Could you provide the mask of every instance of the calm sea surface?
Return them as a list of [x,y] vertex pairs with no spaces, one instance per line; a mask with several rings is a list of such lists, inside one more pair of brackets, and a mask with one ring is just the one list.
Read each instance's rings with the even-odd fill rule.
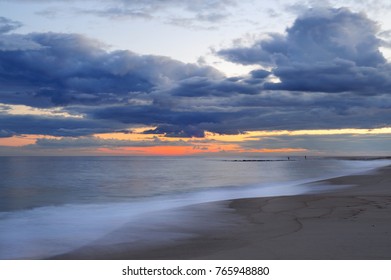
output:
[[[269,158],[270,161],[234,161],[229,158],[143,157],[0,157],[0,259],[17,259],[46,258],[56,254],[64,253],[99,239],[124,225],[140,219],[146,221],[147,215],[198,203],[243,197],[262,196],[293,195],[311,192],[327,191],[332,186],[305,185],[301,184],[332,177],[369,171],[375,168],[390,164],[390,160],[355,161],[315,158],[317,159],[292,158],[288,161],[283,158]],[[135,229],[134,239],[145,234],[145,229],[137,234]]]

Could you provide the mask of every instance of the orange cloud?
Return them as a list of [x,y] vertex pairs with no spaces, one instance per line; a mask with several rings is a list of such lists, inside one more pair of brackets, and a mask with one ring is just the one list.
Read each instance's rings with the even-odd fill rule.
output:
[[38,135],[22,135],[18,136],[14,136],[6,138],[0,138],[0,146],[16,147],[20,147],[28,145],[35,144],[37,139],[39,138],[43,138],[46,136]]

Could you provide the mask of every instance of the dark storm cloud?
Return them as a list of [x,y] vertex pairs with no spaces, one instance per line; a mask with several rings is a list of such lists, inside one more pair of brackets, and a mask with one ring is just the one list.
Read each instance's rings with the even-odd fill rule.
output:
[[230,112],[208,111],[200,111],[190,107],[188,111],[181,111],[154,105],[147,106],[119,106],[107,107],[100,109],[91,111],[91,118],[96,119],[108,120],[120,122],[124,124],[131,124],[140,123],[158,127],[156,129],[145,132],[148,133],[163,133],[168,136],[177,137],[203,137],[205,128],[203,128],[213,124],[217,126],[224,121],[232,117],[236,117],[236,115]]
[[100,121],[84,119],[42,116],[28,115],[12,115],[0,114],[0,129],[2,137],[10,137],[14,135],[29,134],[47,135],[56,136],[74,136],[72,137],[88,135],[98,133],[112,132],[121,129],[125,127],[118,123],[100,120]]
[[377,36],[379,30],[378,25],[363,14],[353,13],[346,9],[319,8],[314,10],[310,10],[296,20],[292,26],[286,30],[286,34],[270,34],[269,38],[260,40],[249,47],[236,47],[219,51],[219,55],[233,62],[244,64],[257,64],[273,67],[272,73],[282,81],[278,83],[269,83],[265,85],[265,89],[300,91],[323,92],[338,92],[351,91],[362,94],[377,94],[391,91],[390,77],[391,73],[391,67],[379,50],[383,43]]
[[177,86],[170,90],[170,94],[177,96],[195,97],[216,96],[230,96],[238,94],[248,94],[252,95],[260,93],[260,87],[254,86],[247,84],[245,80],[240,79],[230,79],[212,80],[205,77],[193,77],[188,79],[180,81]]
[[250,73],[252,77],[252,78],[259,79],[264,79],[268,77],[271,73],[268,71],[261,69],[256,69],[258,70],[254,70],[250,72]]
[[328,129],[349,128],[353,127],[358,128],[371,128],[388,126],[391,114],[389,109],[371,109],[355,108],[339,112],[331,108],[326,108],[310,107],[305,109],[298,107],[285,107],[281,109],[263,108],[255,108],[241,111],[229,114],[229,117],[218,123],[205,123],[200,125],[203,129],[214,132],[225,134],[235,134],[247,131],[260,130],[286,130],[309,129]]
[[[204,137],[206,131],[224,134],[235,134],[253,130],[357,128],[372,128],[389,126],[391,117],[390,81],[391,67],[378,50],[382,43],[375,34],[379,31],[376,24],[361,14],[353,13],[346,9],[322,9],[310,11],[298,18],[285,34],[273,34],[250,47],[239,47],[223,50],[219,54],[233,61],[245,64],[260,64],[259,68],[242,77],[225,77],[214,68],[184,63],[165,57],[149,55],[139,55],[129,51],[107,51],[102,43],[74,34],[38,33],[24,35],[16,34],[0,34],[0,104],[22,104],[37,108],[53,108],[61,106],[63,111],[75,115],[83,115],[83,118],[0,115],[0,138],[21,134],[40,134],[58,136],[86,136],[105,132],[122,131],[134,126],[155,126],[145,134],[155,133],[173,137]],[[270,83],[277,77],[282,82]]]
[[[143,56],[127,51],[120,51],[106,52],[100,43],[75,34],[38,33],[18,36],[35,47],[24,49],[0,49],[0,79],[3,85],[1,90],[0,102],[16,103],[37,106],[37,98],[43,106],[65,106],[71,104],[100,104],[123,103],[141,93],[148,93],[157,88],[167,86],[180,80],[195,76],[216,77],[222,75],[210,67],[200,67],[193,64],[186,64],[164,57],[148,55]],[[12,41],[15,35],[2,35],[8,39]]]
[[157,128],[150,130],[145,131],[144,133],[147,134],[163,134],[168,137],[177,137],[188,138],[193,137],[202,138],[205,136],[205,132],[203,128],[202,128],[197,125],[159,125]]
[[229,61],[246,65],[255,64],[260,64],[266,66],[274,65],[278,59],[283,57],[287,52],[287,46],[286,39],[283,35],[277,34],[268,34],[268,38],[262,40],[257,42],[250,47],[244,47],[238,46],[233,48],[220,50],[216,53]]
[[[229,79],[224,79],[222,74],[213,68],[183,63],[164,57],[148,55],[143,56],[127,51],[106,52],[100,43],[75,34],[37,33],[25,35],[5,35],[10,42],[16,37],[32,44],[21,44],[25,48],[17,49],[13,48],[0,50],[0,80],[3,86],[0,90],[0,103],[28,105],[32,107],[45,108],[60,106],[73,113],[87,113],[90,123],[80,119],[51,120],[37,117],[12,117],[5,125],[1,125],[0,130],[15,126],[16,134],[79,135],[84,135],[100,132],[107,132],[107,127],[101,126],[93,119],[108,120],[121,128],[134,124],[151,125],[161,125],[161,129],[172,135],[203,136],[203,131],[192,126],[205,122],[219,122],[221,115],[213,112],[197,112],[197,109],[189,108],[182,112],[169,108],[175,105],[176,95],[185,96],[190,93],[191,97],[221,95],[226,91],[231,94],[241,91],[248,94],[255,90],[246,84],[241,85]],[[206,87],[202,88],[197,81],[205,80]],[[83,127],[72,126],[79,123]],[[87,129],[91,124],[91,130]]]

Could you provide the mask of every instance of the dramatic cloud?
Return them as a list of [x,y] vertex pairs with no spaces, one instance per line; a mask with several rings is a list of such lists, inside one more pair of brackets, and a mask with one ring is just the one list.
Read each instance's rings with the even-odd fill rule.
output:
[[252,95],[260,93],[260,86],[247,84],[246,81],[240,78],[233,78],[217,80],[212,80],[205,77],[195,77],[180,81],[177,86],[170,90],[171,94],[178,96],[197,97],[204,96],[221,96],[221,97],[234,95],[239,94],[248,94]]
[[123,129],[124,125],[117,122],[104,121],[100,120],[100,121],[90,119],[72,118],[53,117],[28,115],[10,115],[0,114],[0,133],[1,137],[10,137],[14,135],[30,134],[37,135],[66,136],[70,136],[74,137],[79,136],[89,135],[97,133],[105,133]]
[[[242,77],[227,77],[211,67],[183,63],[166,57],[149,55],[139,55],[130,51],[108,51],[104,45],[81,35],[60,33],[0,34],[0,103],[10,105],[25,105],[35,108],[52,108],[61,107],[62,111],[80,117],[42,116],[0,114],[0,137],[28,134],[77,137],[124,130],[137,126],[156,127],[143,133],[150,134],[162,134],[173,137],[204,137],[206,131],[224,134],[237,134],[245,131],[346,128],[372,128],[389,126],[391,117],[391,67],[378,49],[383,43],[376,35],[380,31],[377,25],[362,14],[353,13],[346,9],[324,9],[308,10],[297,19],[285,34],[272,34],[249,47],[236,47],[219,51],[218,54],[234,62],[245,64],[259,64],[259,68]],[[40,145],[106,145],[94,139],[84,138],[80,142],[73,140],[62,142],[41,140]],[[215,10],[226,1],[196,1],[193,7],[189,1],[184,1],[181,8],[199,11],[202,3],[206,5],[215,3]],[[133,1],[141,5],[166,5],[160,1]],[[121,146],[124,142],[112,143]]]
[[[10,34],[0,38],[14,41],[13,48],[0,50],[0,80],[3,86],[0,90],[0,102],[6,104],[18,104],[41,108],[61,106],[74,113],[85,113],[92,119],[88,120],[82,119],[72,120],[68,119],[51,121],[47,119],[43,120],[37,117],[13,117],[2,129],[15,126],[15,133],[39,133],[51,135],[85,135],[89,133],[107,132],[107,127],[95,127],[94,119],[107,120],[118,124],[111,127],[123,127],[135,124],[152,125],[161,125],[165,128],[182,126],[177,133],[187,136],[203,136],[203,131],[190,127],[205,122],[218,122],[217,118],[222,118],[214,113],[199,113],[193,108],[187,108],[186,112],[177,111],[172,105],[176,102],[175,95],[182,96],[193,95],[204,96],[230,94],[240,91],[255,92],[251,87],[225,79],[221,73],[210,67],[187,64],[165,57],[147,55],[143,56],[127,51],[106,52],[100,43],[75,34],[36,33],[25,35]],[[206,89],[202,89],[196,80],[205,80]],[[21,44],[21,49],[14,49],[22,41],[28,44]],[[91,125],[90,129],[85,128],[87,124]],[[73,127],[80,122],[80,127]],[[38,125],[41,120],[43,125]],[[72,127],[75,132],[70,132]],[[192,133],[181,133],[187,131]]]
[[[3,85],[1,90],[0,102],[5,103],[39,106],[63,106],[73,104],[108,104],[119,103],[123,104],[138,98],[141,93],[150,93],[156,89],[168,87],[183,79],[197,76],[206,77],[221,77],[220,73],[209,67],[202,67],[192,64],[185,64],[165,57],[153,56],[141,56],[129,51],[122,51],[106,52],[99,43],[76,34],[59,34],[51,33],[41,34],[17,35],[29,44],[22,44],[26,47],[30,45],[35,47],[20,50],[10,49],[0,49],[0,79]],[[14,35],[5,36],[9,41],[15,39]]]
[[327,92],[343,92],[350,91],[362,94],[369,94],[373,95],[387,93],[391,90],[391,82],[389,78],[391,74],[391,67],[379,50],[383,43],[377,36],[379,29],[376,23],[368,18],[363,14],[353,13],[346,9],[319,8],[319,9],[310,10],[296,20],[292,26],[286,30],[286,34],[269,34],[269,37],[256,42],[251,47],[236,47],[219,51],[219,55],[235,63],[248,64],[259,64],[265,67],[273,67],[272,73],[282,82],[265,84],[265,89],[298,91]]

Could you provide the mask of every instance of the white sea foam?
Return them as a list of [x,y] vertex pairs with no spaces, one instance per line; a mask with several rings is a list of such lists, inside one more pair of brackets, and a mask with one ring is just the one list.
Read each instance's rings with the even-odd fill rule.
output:
[[[152,213],[155,217],[160,211],[178,208],[189,205],[200,203],[245,197],[260,196],[293,195],[304,193],[304,188],[281,185],[258,187],[230,188],[166,196],[161,196],[140,200],[134,200],[124,203],[86,204],[71,204],[59,206],[50,206],[20,211],[0,213],[0,259],[26,259],[45,258],[70,251],[102,237],[114,230],[126,224],[143,221],[144,227],[151,227],[154,222],[151,218]],[[133,233],[135,239],[145,237],[147,233],[140,230]],[[175,222],[180,224],[182,219],[186,220],[190,218],[176,215]],[[167,214],[164,218],[168,222]]]

